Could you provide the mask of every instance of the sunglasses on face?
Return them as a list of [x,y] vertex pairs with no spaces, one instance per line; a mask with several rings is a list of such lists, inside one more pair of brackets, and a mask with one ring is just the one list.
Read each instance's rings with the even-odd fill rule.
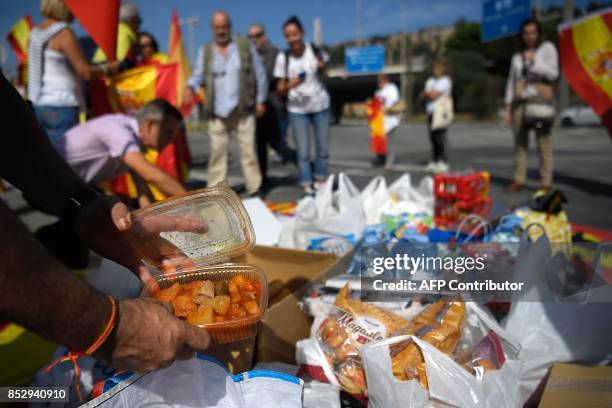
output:
[[140,46],[142,48],[151,48],[153,47],[152,43],[141,43]]
[[252,40],[260,38],[264,35],[264,32],[258,32],[260,33],[251,34],[250,33],[249,38]]

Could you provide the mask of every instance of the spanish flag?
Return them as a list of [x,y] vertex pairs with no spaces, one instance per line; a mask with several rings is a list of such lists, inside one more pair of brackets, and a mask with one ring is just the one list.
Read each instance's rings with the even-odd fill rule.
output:
[[30,16],[26,15],[17,21],[12,27],[6,37],[11,47],[17,58],[18,64],[19,82],[23,84],[26,82],[25,75],[25,69],[27,60],[28,44],[29,36],[33,26],[33,24]]
[[386,154],[387,147],[386,146],[386,137],[384,129],[384,124],[382,102],[380,98],[376,97],[366,103],[366,111],[371,133],[371,149],[374,154],[378,155],[382,155]]
[[612,10],[608,9],[587,16],[576,21],[559,26],[559,42],[561,66],[566,79],[575,92],[586,102],[587,102],[602,119],[612,138]]
[[180,108],[183,102],[182,96],[188,79],[191,75],[191,69],[184,45],[177,12],[173,10],[169,33],[168,56],[169,62],[178,64],[179,68],[177,78],[176,106]]
[[145,66],[133,68],[122,72],[107,81],[107,86],[114,88],[118,96],[120,106],[123,111],[130,112],[138,109],[147,102],[157,98],[164,99],[174,105],[177,104],[177,83],[179,68],[178,64],[153,64]]

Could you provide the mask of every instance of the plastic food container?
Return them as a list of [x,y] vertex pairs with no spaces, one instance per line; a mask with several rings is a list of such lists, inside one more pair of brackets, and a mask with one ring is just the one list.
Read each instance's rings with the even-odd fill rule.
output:
[[[267,307],[268,297],[267,279],[263,271],[256,266],[231,263],[231,259],[250,251],[255,243],[254,231],[249,217],[239,197],[223,182],[214,187],[196,191],[161,202],[133,212],[133,225],[130,232],[134,249],[138,252],[154,279],[145,285],[142,296],[150,297],[160,290],[168,288],[177,283],[182,285],[197,281],[228,282],[239,276],[251,282],[257,282],[259,288],[258,313],[207,324],[197,324],[209,332],[214,343],[226,343],[245,339],[256,335],[259,324]],[[205,223],[208,227],[208,232],[203,232],[201,225]]]

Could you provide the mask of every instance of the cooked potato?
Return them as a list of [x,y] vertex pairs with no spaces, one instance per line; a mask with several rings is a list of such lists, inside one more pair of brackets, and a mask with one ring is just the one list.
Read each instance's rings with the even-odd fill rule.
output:
[[186,317],[193,311],[197,309],[197,304],[193,302],[192,296],[186,295],[178,295],[172,302],[174,309],[174,315],[178,317]]
[[223,315],[227,314],[228,311],[230,307],[230,297],[225,295],[218,295],[220,296],[215,296],[210,302],[211,307],[213,308],[214,312],[218,314]]
[[200,305],[196,310],[190,313],[187,317],[187,322],[194,325],[203,325],[213,323],[214,319],[213,309],[209,306]]
[[256,315],[260,313],[260,309],[256,301],[250,301],[245,303],[244,302],[244,307],[248,313],[252,315]]

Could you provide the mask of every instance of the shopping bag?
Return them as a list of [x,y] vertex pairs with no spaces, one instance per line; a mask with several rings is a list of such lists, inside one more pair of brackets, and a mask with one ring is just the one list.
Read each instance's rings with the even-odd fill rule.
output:
[[[523,228],[525,228],[531,224],[538,224],[542,226],[550,242],[559,243],[566,243],[570,244],[572,241],[572,236],[571,225],[568,220],[566,213],[563,210],[556,214],[549,213],[530,210],[531,209],[525,209],[522,211],[517,211],[517,214],[523,218]],[[529,235],[532,240],[536,240],[541,234],[538,229],[532,229]]]
[[[366,345],[361,350],[368,386],[369,406],[373,408],[384,407],[426,407],[439,404],[457,407],[519,407],[519,391],[518,380],[521,364],[518,358],[520,347],[517,340],[498,325],[496,321],[475,303],[466,302],[466,318],[460,343],[476,345],[491,331],[495,333],[503,345],[505,361],[500,369],[486,371],[480,380],[447,355],[428,343],[414,336],[398,336]],[[424,358],[428,387],[427,391],[416,380],[408,381],[399,381],[392,374],[391,367],[390,346],[401,343],[408,340],[415,341]]]
[[416,189],[412,185],[410,175],[405,173],[388,187],[389,199],[381,209],[381,213],[388,215],[411,214],[416,214],[423,213],[429,215],[433,215],[434,202],[433,191],[433,180],[429,177],[425,177]]
[[381,222],[381,209],[389,199],[389,193],[387,187],[386,179],[382,176],[375,176],[363,190],[360,195],[362,205],[365,218],[366,225],[376,224]]
[[[528,289],[514,298],[508,315],[503,322],[503,327],[519,341],[521,346],[520,360],[524,363],[520,378],[521,403],[526,402],[548,372],[554,362],[582,362],[594,364],[609,361],[612,357],[612,330],[612,317],[608,303],[582,303],[574,301],[554,301],[559,297],[550,285],[550,262],[553,258],[553,247],[543,228],[529,225],[524,233],[519,245],[514,282],[524,282]],[[539,238],[533,242],[528,236],[533,228],[540,228]]]
[[320,250],[342,254],[351,250],[353,246],[361,236],[365,223],[359,192],[349,178],[341,172],[338,176],[338,190],[334,193],[333,188],[334,174],[329,177],[322,188],[318,190],[314,198],[304,198],[298,205],[295,216],[294,242],[298,248],[303,249]]
[[176,408],[207,407],[230,408],[255,408],[266,407],[293,408],[302,406],[302,397],[303,381],[294,376],[267,370],[256,370],[235,375],[228,373],[223,365],[212,358],[198,353],[196,357],[186,361],[176,361],[169,367],[158,371],[141,374],[134,374],[114,386],[82,407],[89,408],[97,407],[106,408],[161,406],[171,406]]

